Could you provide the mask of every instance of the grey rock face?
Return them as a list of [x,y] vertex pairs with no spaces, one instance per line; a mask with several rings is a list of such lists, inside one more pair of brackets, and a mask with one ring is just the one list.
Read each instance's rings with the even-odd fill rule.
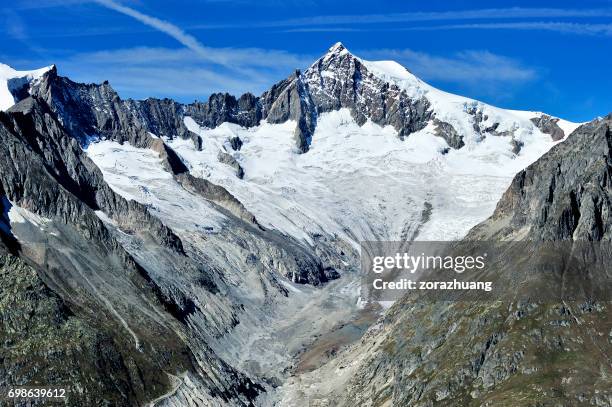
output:
[[114,140],[120,143],[127,142],[137,147],[145,148],[151,145],[153,138],[150,133],[158,137],[193,139],[195,147],[202,147],[198,136],[188,131],[183,122],[185,106],[169,99],[149,99],[142,101],[122,100],[107,81],[102,84],[80,84],[58,75],[55,67],[30,89],[31,94],[44,100],[57,116],[66,131],[82,145],[86,145],[91,137]]
[[380,125],[392,125],[402,137],[424,128],[431,117],[428,101],[424,98],[413,100],[401,89],[395,85],[390,85],[374,75],[356,58],[341,45],[337,45],[302,74],[299,70],[286,80],[279,83],[269,92],[261,96],[264,101],[275,100],[264,107],[264,115],[270,122],[277,123],[291,119],[298,123],[296,130],[296,142],[300,152],[306,152],[310,143],[318,115],[322,113],[345,108],[349,109],[359,125],[369,119]]
[[434,123],[436,126],[436,134],[440,137],[444,138],[448,145],[452,148],[459,149],[465,145],[463,141],[463,137],[459,135],[452,125],[448,123],[441,121],[437,119],[434,119]]
[[221,151],[220,151],[217,158],[218,158],[219,162],[228,165],[234,169],[238,178],[242,179],[244,175],[244,171],[243,169],[233,156],[225,152]]
[[122,142],[128,141],[135,146],[145,146],[148,138],[147,130],[136,119],[116,93],[106,81],[102,85],[90,84],[78,84],[58,75],[55,68],[45,74],[42,80],[35,86],[31,90],[32,95],[37,96],[46,102],[57,115],[61,123],[68,133],[82,144],[86,144],[89,137],[99,137],[112,139]]
[[170,99],[158,99],[150,98],[142,101],[137,101],[129,99],[125,101],[125,105],[128,110],[137,117],[137,122],[141,124],[145,129],[159,137],[164,137],[172,139],[177,137],[190,139],[191,135],[183,124],[184,109],[183,105]]
[[532,165],[516,175],[511,185],[498,204],[495,212],[489,221],[477,227],[473,233],[495,233],[501,236],[512,236],[527,233],[534,240],[610,240],[612,236],[610,226],[612,222],[612,180],[611,176],[612,160],[612,116],[583,125],[575,130],[567,140],[557,145]]
[[564,131],[557,125],[559,119],[543,114],[540,118],[532,118],[531,120],[544,134],[549,134],[554,141],[562,140],[565,136]]
[[225,122],[235,123],[244,127],[249,127],[256,126],[262,118],[261,107],[258,102],[258,98],[249,93],[243,94],[238,100],[233,96],[226,93],[217,93],[211,95],[207,103],[196,102],[184,107],[185,114],[194,118],[200,125],[211,128],[214,128]]
[[425,127],[431,116],[430,106],[425,98],[414,100],[409,97],[406,92],[393,84],[388,84],[374,75],[356,58],[345,49],[341,44],[336,44],[328,53],[305,72],[304,76],[312,99],[317,107],[318,112],[332,111],[341,108],[348,108],[359,125],[369,119],[380,125],[392,125],[400,134],[400,138]]
[[186,189],[200,195],[204,198],[220,206],[238,218],[251,224],[258,225],[257,221],[254,216],[245,208],[243,204],[224,188],[212,183],[208,180],[195,177],[188,173],[176,175],[177,181]]

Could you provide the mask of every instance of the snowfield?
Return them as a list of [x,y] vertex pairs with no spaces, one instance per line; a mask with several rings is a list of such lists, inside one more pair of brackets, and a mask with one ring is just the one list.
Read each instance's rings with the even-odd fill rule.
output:
[[[435,136],[432,124],[401,141],[391,126],[381,127],[371,122],[358,126],[347,109],[321,114],[308,154],[296,154],[293,136],[294,122],[275,124],[264,123],[249,130],[227,122],[214,129],[201,128],[190,118],[185,119],[186,126],[203,138],[202,151],[197,151],[190,140],[165,140],[181,157],[195,176],[206,178],[227,188],[266,226],[310,242],[313,234],[333,234],[346,240],[356,247],[363,240],[398,240],[408,238],[427,240],[451,240],[460,238],[473,226],[491,215],[498,200],[516,173],[538,158],[556,143],[530,124],[516,135],[525,145],[517,156],[513,153],[509,137],[489,137],[478,141],[475,134],[466,139],[466,147],[443,154],[448,146],[442,138]],[[231,153],[245,170],[244,180],[237,179],[233,169],[217,160],[219,151]],[[232,151],[227,140],[237,136],[244,142],[240,151]],[[511,115],[519,123],[524,120]]]

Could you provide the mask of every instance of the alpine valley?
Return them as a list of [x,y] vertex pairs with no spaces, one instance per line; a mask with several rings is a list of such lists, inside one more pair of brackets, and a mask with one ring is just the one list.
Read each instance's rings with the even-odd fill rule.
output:
[[[363,61],[338,42],[305,71],[296,71],[259,96],[214,94],[205,102],[182,104],[170,99],[123,100],[109,84],[81,84],[59,75],[56,66],[22,72],[0,64],[0,389],[19,386],[66,388],[66,406],[612,406],[612,315],[610,302],[559,303],[502,299],[498,302],[419,302],[408,296],[397,302],[373,301],[361,295],[360,244],[365,241],[542,240],[575,242],[612,240],[612,115],[579,125],[539,112],[505,110],[433,88],[393,61]],[[44,405],[44,401],[15,400],[16,405]]]

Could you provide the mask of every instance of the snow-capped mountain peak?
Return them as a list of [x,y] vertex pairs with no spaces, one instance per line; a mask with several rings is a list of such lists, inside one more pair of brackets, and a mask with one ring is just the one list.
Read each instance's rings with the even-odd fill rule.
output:
[[350,53],[343,44],[342,42],[336,42],[335,44],[331,46],[328,50],[327,55],[330,55],[342,53]]
[[18,100],[22,98],[24,92],[28,92],[30,84],[39,79],[47,72],[54,69],[55,65],[53,65],[30,71],[18,71],[7,65],[0,63],[0,109],[4,111],[10,108]]
[[391,60],[379,61],[368,61],[358,57],[346,48],[341,42],[337,42],[317,61],[312,66],[328,63],[334,59],[345,58],[357,61],[365,66],[370,73],[389,83],[407,81],[420,82],[425,84],[405,67],[399,63]]
[[[301,99],[314,102],[304,108],[310,111],[310,117],[344,107],[349,108],[356,121],[361,125],[368,119],[379,125],[393,125],[401,138],[424,128],[429,122],[434,125],[437,135],[445,139],[449,146],[455,149],[478,142],[489,136],[501,136],[511,139],[509,143],[517,154],[523,142],[523,131],[532,132],[538,129],[558,140],[569,134],[576,126],[556,118],[532,112],[524,112],[501,109],[476,100],[442,91],[426,83],[396,61],[369,61],[353,55],[342,43],[336,43],[297,79],[304,83]],[[310,128],[314,128],[316,123],[311,123]]]

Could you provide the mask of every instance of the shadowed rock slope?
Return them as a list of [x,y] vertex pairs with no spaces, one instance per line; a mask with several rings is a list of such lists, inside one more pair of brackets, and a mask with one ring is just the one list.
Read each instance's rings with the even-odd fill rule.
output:
[[[45,103],[37,98],[27,98],[5,113],[0,113],[0,194],[2,201],[0,272],[1,335],[5,348],[2,367],[2,386],[66,384],[69,388],[66,404],[73,405],[107,403],[114,405],[140,405],[168,393],[175,385],[174,377],[192,374],[211,399],[222,403],[233,399],[237,405],[246,405],[258,392],[256,385],[216,357],[213,351],[200,344],[195,357],[193,343],[186,341],[186,318],[196,310],[195,304],[168,285],[159,285],[151,276],[122,246],[94,211],[102,211],[126,236],[131,235],[149,245],[187,262],[181,240],[142,205],[119,197],[105,183],[99,170],[84,154],[77,141],[68,135]],[[8,215],[22,217],[8,224]],[[204,368],[196,360],[209,360]]]

